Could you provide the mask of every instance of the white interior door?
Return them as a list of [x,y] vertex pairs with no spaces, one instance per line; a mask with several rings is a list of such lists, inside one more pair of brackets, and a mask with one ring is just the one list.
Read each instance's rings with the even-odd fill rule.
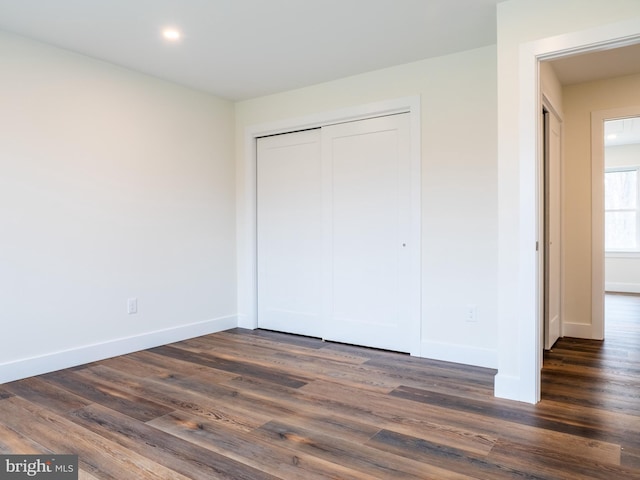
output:
[[326,268],[324,279],[324,315],[326,327],[324,339],[407,352],[411,350],[412,331],[410,309],[410,261],[411,179],[409,114],[401,114],[329,126],[322,129],[323,200],[324,251]]
[[561,197],[561,125],[559,119],[551,111],[545,114],[545,219],[545,337],[544,341],[545,349],[550,349],[561,335]]
[[257,254],[258,326],[262,328],[318,337],[323,337],[321,281],[322,263],[320,129],[257,139]]

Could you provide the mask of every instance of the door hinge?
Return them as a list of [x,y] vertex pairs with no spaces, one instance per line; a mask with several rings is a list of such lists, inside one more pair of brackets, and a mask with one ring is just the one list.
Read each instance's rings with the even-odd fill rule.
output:
[[535,246],[536,251],[539,251],[539,243],[537,240]]

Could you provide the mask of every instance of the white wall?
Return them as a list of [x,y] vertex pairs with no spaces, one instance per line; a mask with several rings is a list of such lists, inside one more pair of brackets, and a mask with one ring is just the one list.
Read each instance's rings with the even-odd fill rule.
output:
[[537,240],[536,157],[537,142],[536,123],[538,104],[535,60],[537,55],[547,55],[573,48],[635,34],[635,21],[640,15],[640,3],[636,0],[593,0],[588,2],[572,0],[511,0],[498,4],[498,105],[499,237],[499,372],[496,378],[496,395],[535,403],[539,398],[539,376],[540,356],[536,267],[538,263],[534,245]]
[[[235,325],[235,227],[233,137],[233,104],[208,95],[6,33],[0,33],[2,72],[0,76],[0,246],[0,382],[48,371]],[[126,315],[128,297],[138,297],[138,315]]]
[[540,90],[550,105],[556,112],[562,122],[563,116],[563,101],[562,86],[552,65],[550,62],[540,62]]
[[[640,293],[640,254],[611,253],[605,255],[605,290],[611,292],[634,293]],[[640,165],[640,144],[630,144],[628,145],[611,146],[605,148],[605,167],[609,168]]]
[[[496,110],[496,54],[493,46],[399,66],[284,93],[241,102],[236,105],[236,139],[238,175],[238,212],[246,223],[239,225],[240,253],[247,248],[243,242],[253,225],[244,216],[247,189],[254,188],[245,180],[245,130],[256,125],[287,120],[345,108],[414,95],[421,95],[422,149],[422,342],[421,355],[476,365],[496,367],[497,231]],[[241,255],[239,259],[240,319],[249,315],[243,296],[247,288],[253,288],[250,269]],[[479,318],[476,324],[464,321],[466,304],[477,304]]]

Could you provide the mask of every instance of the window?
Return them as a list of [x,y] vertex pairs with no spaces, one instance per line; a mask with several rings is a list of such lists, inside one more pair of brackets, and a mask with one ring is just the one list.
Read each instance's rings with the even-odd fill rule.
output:
[[640,167],[624,167],[626,168],[606,169],[605,174],[605,251],[640,251]]

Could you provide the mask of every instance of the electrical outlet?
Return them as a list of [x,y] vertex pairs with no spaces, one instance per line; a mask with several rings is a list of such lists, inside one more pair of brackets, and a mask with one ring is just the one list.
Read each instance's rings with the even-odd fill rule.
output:
[[137,314],[138,307],[137,302],[137,298],[129,298],[127,301],[127,310],[128,314]]
[[468,304],[466,308],[466,321],[469,322],[476,322],[477,320],[477,306],[474,304]]

